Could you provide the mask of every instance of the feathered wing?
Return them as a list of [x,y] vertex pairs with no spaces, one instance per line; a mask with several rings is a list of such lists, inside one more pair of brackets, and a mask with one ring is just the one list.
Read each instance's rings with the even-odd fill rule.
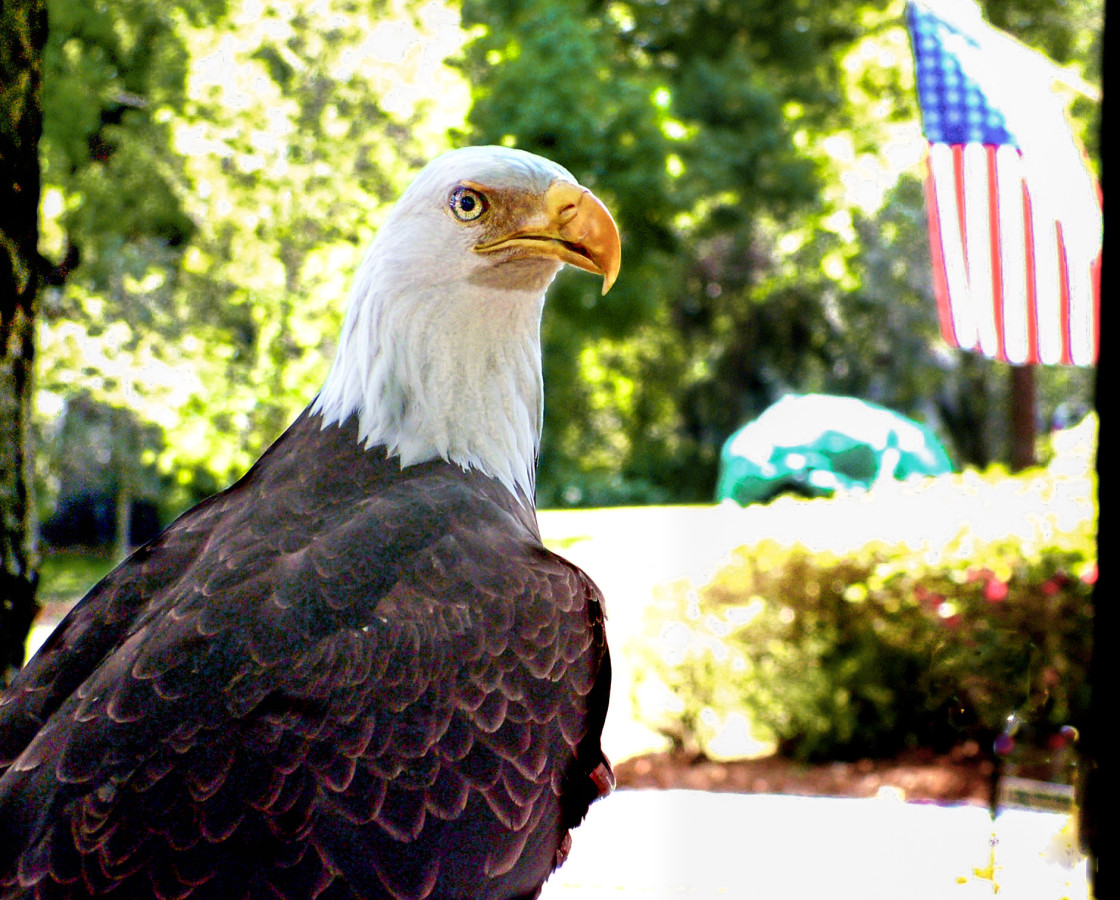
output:
[[513,898],[534,896],[596,793],[590,773],[603,762],[599,744],[610,678],[599,594],[585,575],[541,546],[533,517],[493,480],[438,461],[401,469],[378,448],[363,452],[352,427],[327,428],[306,413],[239,484],[187,514],[89,594],[39,658],[24,671],[0,711],[0,764],[12,763],[0,781],[0,897],[78,897],[114,888],[127,897]]

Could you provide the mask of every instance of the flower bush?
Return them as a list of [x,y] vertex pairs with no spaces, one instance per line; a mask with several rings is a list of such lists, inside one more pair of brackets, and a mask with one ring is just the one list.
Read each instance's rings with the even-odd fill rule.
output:
[[1042,522],[1034,540],[1018,535],[982,542],[966,526],[950,544],[935,551],[877,541],[844,555],[769,542],[742,548],[703,586],[684,581],[664,586],[647,616],[637,696],[652,679],[673,695],[672,710],[653,713],[638,702],[638,715],[682,745],[703,753],[731,714],[743,715],[762,739],[775,742],[782,753],[807,760],[889,756],[909,746],[942,749],[970,738],[987,746],[1012,723],[1028,723],[1042,738],[1082,719],[1088,703],[1087,671],[1091,646],[1091,591],[1096,575],[1095,515],[1061,531]]

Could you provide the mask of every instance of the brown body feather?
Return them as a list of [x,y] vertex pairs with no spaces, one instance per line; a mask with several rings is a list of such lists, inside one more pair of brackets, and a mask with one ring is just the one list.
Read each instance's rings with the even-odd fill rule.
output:
[[504,898],[533,897],[566,849],[567,831],[582,819],[606,770],[599,744],[611,673],[598,590],[583,573],[542,546],[533,511],[492,478],[439,460],[402,468],[380,447],[363,448],[354,418],[323,429],[320,416],[305,412],[242,480],[183,516],[91,590],[20,676],[0,704],[0,898],[72,898],[102,895],[136,898]]

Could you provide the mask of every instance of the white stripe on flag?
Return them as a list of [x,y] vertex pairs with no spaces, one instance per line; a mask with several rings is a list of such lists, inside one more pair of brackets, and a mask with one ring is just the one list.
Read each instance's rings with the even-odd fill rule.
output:
[[998,356],[1000,350],[995,320],[991,250],[992,226],[989,204],[994,186],[988,183],[987,155],[983,144],[970,142],[964,146],[962,168],[965,214],[965,256],[967,271],[968,295],[961,298],[961,302],[969,302],[975,319],[981,351],[988,357]]
[[1030,357],[1030,333],[1028,325],[1026,244],[1022,187],[1022,168],[1020,155],[1014,147],[1004,144],[996,149],[996,160],[999,215],[1001,270],[1003,282],[1003,307],[1004,341],[1008,361],[1014,364],[1024,364]]
[[1055,220],[1046,193],[1032,190],[1029,182],[1026,189],[1030,198],[1033,241],[1033,257],[1036,293],[1038,354],[1041,362],[1047,364],[1061,364],[1062,346],[1061,330],[1058,326],[1061,320],[1061,276],[1058,258],[1058,246]]
[[1096,346],[1094,327],[1096,319],[1092,268],[1095,260],[1087,260],[1068,255],[1068,274],[1070,301],[1070,347],[1072,362],[1077,365],[1091,365],[1095,362]]

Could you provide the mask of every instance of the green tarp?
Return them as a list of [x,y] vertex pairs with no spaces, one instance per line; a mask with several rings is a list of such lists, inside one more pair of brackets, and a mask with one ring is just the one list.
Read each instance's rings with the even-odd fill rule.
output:
[[789,490],[810,497],[830,496],[837,490],[869,487],[878,479],[945,474],[953,471],[952,462],[932,430],[882,406],[855,398],[817,394],[788,395],[732,435],[722,447],[716,500],[733,500],[742,505],[769,500]]

